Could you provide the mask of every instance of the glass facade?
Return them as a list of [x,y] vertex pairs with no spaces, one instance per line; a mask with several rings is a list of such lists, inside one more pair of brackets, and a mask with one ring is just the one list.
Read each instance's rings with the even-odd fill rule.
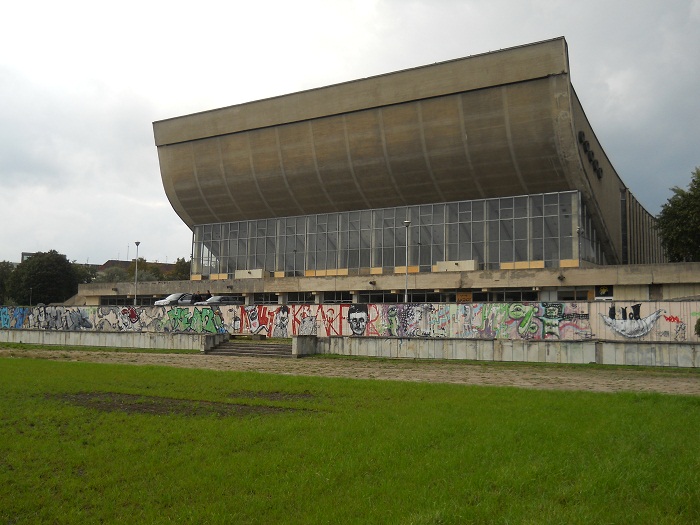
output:
[[583,260],[596,264],[605,264],[590,218],[577,191],[401,207],[200,225],[195,226],[192,273],[206,276],[211,274],[234,276],[236,270],[263,270],[281,276],[328,275],[353,275],[371,269],[393,272],[396,267],[405,267],[408,251],[408,266],[418,267],[419,272],[431,272],[438,263],[446,261],[475,261],[478,269],[507,268],[517,262],[538,261],[545,267],[559,267],[562,260]]

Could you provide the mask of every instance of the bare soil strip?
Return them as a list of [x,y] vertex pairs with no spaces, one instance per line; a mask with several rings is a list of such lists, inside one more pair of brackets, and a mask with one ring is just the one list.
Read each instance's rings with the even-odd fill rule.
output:
[[201,401],[108,392],[81,392],[83,393],[52,395],[46,397],[79,406],[109,412],[117,412],[157,415],[177,415],[189,417],[200,416],[214,416],[218,417],[260,415],[284,412],[296,411],[296,409],[282,407]]
[[26,358],[103,363],[167,366],[232,371],[252,371],[275,374],[385,380],[428,382],[511,387],[550,390],[572,390],[602,392],[653,392],[669,394],[700,396],[700,374],[678,369],[623,368],[565,367],[543,365],[433,361],[311,358],[291,359],[207,355],[203,354],[162,354],[56,350],[21,350],[0,348],[0,358]]

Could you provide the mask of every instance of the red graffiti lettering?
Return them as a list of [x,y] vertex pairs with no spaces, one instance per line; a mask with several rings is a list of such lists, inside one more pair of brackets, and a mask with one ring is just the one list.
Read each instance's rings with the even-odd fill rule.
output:
[[[317,317],[321,318],[322,325],[324,328],[327,336],[331,336],[335,335],[338,336],[342,334],[343,305],[336,305],[338,306],[328,308],[318,307]],[[344,309],[348,309],[346,305]]]
[[369,304],[368,307],[368,320],[365,335],[370,336],[379,336],[380,334],[377,326],[381,323],[381,312],[380,312],[377,304]]
[[680,323],[682,322],[680,318],[676,316],[666,316],[664,315],[665,320],[671,323]]

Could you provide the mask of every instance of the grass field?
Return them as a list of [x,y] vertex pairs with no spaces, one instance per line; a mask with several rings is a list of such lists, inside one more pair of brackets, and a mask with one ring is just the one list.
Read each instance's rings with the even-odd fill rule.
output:
[[0,359],[0,523],[379,523],[424,524],[455,523],[700,523],[700,398],[649,394],[603,394],[398,382],[297,377],[262,374],[21,359]]

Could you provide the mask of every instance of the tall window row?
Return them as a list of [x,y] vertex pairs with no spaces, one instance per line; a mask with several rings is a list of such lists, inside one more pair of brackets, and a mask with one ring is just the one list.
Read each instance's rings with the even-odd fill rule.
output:
[[236,270],[261,269],[290,276],[307,274],[311,271],[347,271],[350,275],[363,269],[378,268],[391,271],[406,264],[406,240],[408,236],[408,266],[419,266],[420,271],[430,271],[441,261],[475,261],[479,269],[497,269],[504,263],[542,260],[544,267],[557,267],[561,260],[579,258],[601,264],[602,254],[590,220],[577,191],[501,198],[279,218],[199,225],[194,228],[193,273],[206,275],[217,274],[233,275]]

